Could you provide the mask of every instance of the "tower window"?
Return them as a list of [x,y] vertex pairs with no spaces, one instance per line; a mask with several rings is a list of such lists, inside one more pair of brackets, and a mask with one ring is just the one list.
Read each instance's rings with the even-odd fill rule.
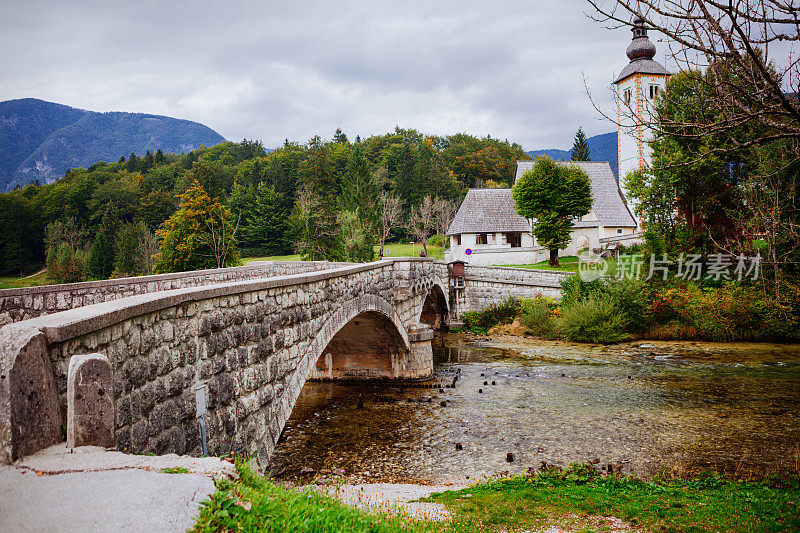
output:
[[628,88],[623,91],[623,99],[625,103],[625,105],[629,106],[631,101],[631,89]]
[[652,101],[653,98],[654,100],[657,95],[659,91],[659,86],[652,83],[649,87],[649,97]]

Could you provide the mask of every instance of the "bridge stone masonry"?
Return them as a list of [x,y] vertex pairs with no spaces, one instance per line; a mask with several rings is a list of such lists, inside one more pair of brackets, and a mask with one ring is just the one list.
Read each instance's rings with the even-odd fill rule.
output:
[[206,430],[209,454],[234,453],[254,457],[262,465],[266,465],[306,379],[333,379],[424,380],[434,372],[431,344],[435,329],[446,327],[459,313],[511,294],[553,293],[553,280],[507,272],[467,271],[466,289],[452,289],[447,264],[423,258],[395,258],[360,265],[312,262],[265,263],[236,268],[0,292],[3,308],[17,311],[3,316],[11,322],[0,328],[0,463],[7,463],[61,441],[64,428],[72,442],[87,442],[78,423],[90,428],[90,435],[103,435],[124,452],[201,454],[201,420]]

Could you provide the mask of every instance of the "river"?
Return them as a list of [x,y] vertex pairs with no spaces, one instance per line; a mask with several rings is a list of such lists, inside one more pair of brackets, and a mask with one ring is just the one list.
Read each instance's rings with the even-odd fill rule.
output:
[[687,476],[710,470],[738,477],[797,471],[800,464],[800,345],[675,342],[641,342],[607,346],[581,345],[510,337],[484,338],[449,334],[438,340],[435,350],[435,377],[425,384],[368,384],[306,383],[268,469],[277,480],[303,482],[315,476],[337,476],[350,482],[463,483],[504,472],[517,473],[546,464],[565,466],[574,462],[593,462],[600,468],[645,477],[664,471]]

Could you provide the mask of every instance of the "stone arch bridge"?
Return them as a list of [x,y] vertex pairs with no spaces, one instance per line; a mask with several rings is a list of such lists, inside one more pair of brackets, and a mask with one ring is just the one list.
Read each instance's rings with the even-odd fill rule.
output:
[[[234,280],[206,277],[206,284],[163,290],[162,281],[142,282],[140,294],[84,305],[116,281],[100,283],[72,309],[20,320],[0,328],[0,462],[7,463],[60,441],[68,410],[70,360],[74,355],[101,354],[110,362],[109,384],[97,383],[93,393],[113,407],[107,415],[113,422],[113,442],[121,451],[200,454],[201,440],[197,412],[203,409],[210,453],[234,452],[254,457],[266,464],[306,379],[426,379],[433,371],[431,344],[433,330],[449,323],[447,265],[429,259],[405,258],[362,264],[328,264],[310,272],[273,276]],[[47,308],[47,301],[37,306],[35,293],[29,310]],[[69,294],[78,296],[84,289],[76,285]]]

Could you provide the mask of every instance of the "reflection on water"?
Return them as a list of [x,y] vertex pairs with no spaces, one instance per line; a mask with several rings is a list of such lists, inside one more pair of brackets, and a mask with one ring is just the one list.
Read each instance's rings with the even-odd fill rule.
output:
[[[482,342],[450,334],[435,351],[436,375],[426,389],[408,385],[307,383],[302,391],[269,469],[277,478],[292,479],[302,474],[341,474],[361,480],[433,482],[463,481],[503,471],[516,472],[545,463],[561,465],[589,460],[628,473],[647,476],[662,468],[688,474],[710,469],[739,477],[797,470],[800,457],[800,346],[758,344],[642,343],[604,347],[510,339]],[[457,375],[456,388],[446,387]],[[507,453],[514,453],[514,462],[507,462]]]

